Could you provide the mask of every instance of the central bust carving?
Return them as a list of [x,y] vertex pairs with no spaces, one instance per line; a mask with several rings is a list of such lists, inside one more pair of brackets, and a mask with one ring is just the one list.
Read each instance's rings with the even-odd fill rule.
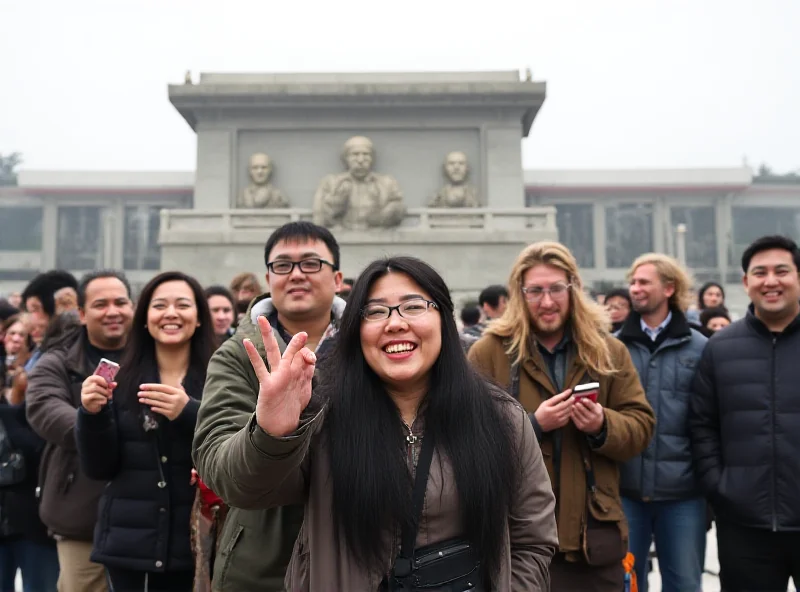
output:
[[369,138],[361,136],[350,137],[343,146],[342,159],[347,171],[342,173],[328,175],[321,180],[314,198],[313,217],[315,223],[331,228],[357,229],[393,227],[399,225],[405,214],[405,207],[402,193],[396,179],[389,175],[381,174],[373,171],[374,153],[373,143]]

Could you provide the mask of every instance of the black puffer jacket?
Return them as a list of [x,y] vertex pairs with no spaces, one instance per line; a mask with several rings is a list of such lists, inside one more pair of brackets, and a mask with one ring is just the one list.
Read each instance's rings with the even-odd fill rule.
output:
[[25,539],[42,544],[55,544],[54,540],[48,536],[47,530],[39,517],[39,502],[36,496],[37,480],[40,459],[45,443],[30,427],[25,417],[25,405],[12,405],[2,402],[0,406],[0,419],[13,448],[21,453],[25,460],[25,480],[21,483],[11,486],[0,488],[0,539],[10,536],[20,536]]
[[719,332],[708,341],[695,377],[690,419],[690,426],[696,471],[701,484],[708,495],[718,517],[744,526],[775,531],[800,531],[800,317],[796,318],[781,334],[772,334],[764,324],[753,315],[752,306],[747,316]]
[[192,467],[191,446],[202,389],[202,377],[184,382],[190,401],[179,416],[171,422],[164,419],[157,430],[145,432],[142,426],[142,416],[138,411],[110,403],[94,416],[82,409],[78,410],[76,437],[82,470],[91,478],[110,481],[101,499],[91,560],[106,566],[132,570],[156,572],[194,570],[194,562],[190,544],[190,516],[196,488],[190,484]]

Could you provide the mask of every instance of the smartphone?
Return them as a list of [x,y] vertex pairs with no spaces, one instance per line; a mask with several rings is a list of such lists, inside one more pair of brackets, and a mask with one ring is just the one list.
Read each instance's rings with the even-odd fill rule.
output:
[[590,383],[584,383],[573,388],[572,396],[575,398],[587,397],[596,404],[600,386],[599,382],[592,382]]
[[103,376],[109,385],[113,382],[120,368],[120,365],[112,361],[102,357],[93,375]]

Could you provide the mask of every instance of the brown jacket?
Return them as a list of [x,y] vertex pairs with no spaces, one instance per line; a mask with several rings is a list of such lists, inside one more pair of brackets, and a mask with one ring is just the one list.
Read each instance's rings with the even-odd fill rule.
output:
[[75,427],[77,420],[77,410],[81,403],[80,393],[83,381],[94,370],[88,366],[85,352],[87,340],[85,331],[81,327],[59,347],[44,353],[31,372],[26,396],[27,418],[31,426],[46,442],[40,466],[39,483],[41,494],[40,516],[42,521],[54,535],[76,540],[89,542],[93,540],[93,533],[97,518],[99,501],[106,483],[89,479],[80,468],[75,438]]
[[[607,436],[602,446],[590,451],[597,488],[597,500],[602,509],[590,504],[592,514],[598,521],[617,521],[626,542],[628,531],[620,499],[618,463],[633,458],[645,450],[653,434],[655,423],[655,416],[645,397],[638,375],[627,350],[621,342],[609,335],[608,339],[613,358],[620,364],[621,370],[613,376],[595,376],[582,365],[576,356],[571,356],[566,372],[565,389],[593,380],[600,383],[598,401],[605,409]],[[581,548],[581,534],[587,507],[587,485],[580,447],[583,436],[570,421],[563,429],[560,471],[560,483],[555,486],[558,499],[558,525],[560,551],[574,556]],[[519,388],[519,400],[527,412],[533,413],[543,401],[557,393],[549,377],[546,365],[538,349],[528,352],[520,367]],[[502,338],[492,334],[483,336],[470,350],[468,357],[473,364],[498,384],[508,387],[510,383],[511,362],[505,350]],[[552,482],[554,475],[552,440],[546,433],[541,442],[542,453]]]
[[[324,410],[302,423],[295,435],[285,438],[273,438],[257,428],[253,414],[247,429],[239,432],[228,441],[224,453],[204,471],[217,486],[217,492],[232,505],[242,508],[264,508],[305,502],[305,521],[294,550],[286,578],[286,587],[289,592],[325,590],[377,590],[385,573],[364,571],[335,539],[331,510],[330,468],[323,429]],[[549,564],[558,544],[554,512],[554,498],[533,429],[523,410],[510,399],[503,397],[502,402],[513,416],[516,440],[524,472],[510,512],[502,568],[492,588],[498,591],[532,592],[549,590]],[[440,475],[453,474],[445,459],[436,452],[432,461],[417,546],[429,545],[464,534],[459,517],[458,498],[454,480],[442,479]],[[383,571],[388,573],[393,562],[393,556],[387,556]]]

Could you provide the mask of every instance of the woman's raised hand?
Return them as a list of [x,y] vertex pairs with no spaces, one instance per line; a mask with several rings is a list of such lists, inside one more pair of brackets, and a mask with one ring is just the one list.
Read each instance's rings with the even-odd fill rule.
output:
[[310,402],[312,381],[316,362],[316,355],[304,346],[307,340],[307,334],[303,332],[296,334],[291,340],[282,356],[269,321],[261,315],[257,322],[265,348],[269,370],[253,343],[248,339],[244,339],[244,346],[260,384],[256,412],[256,419],[260,428],[274,437],[284,437],[297,430],[302,412]]

